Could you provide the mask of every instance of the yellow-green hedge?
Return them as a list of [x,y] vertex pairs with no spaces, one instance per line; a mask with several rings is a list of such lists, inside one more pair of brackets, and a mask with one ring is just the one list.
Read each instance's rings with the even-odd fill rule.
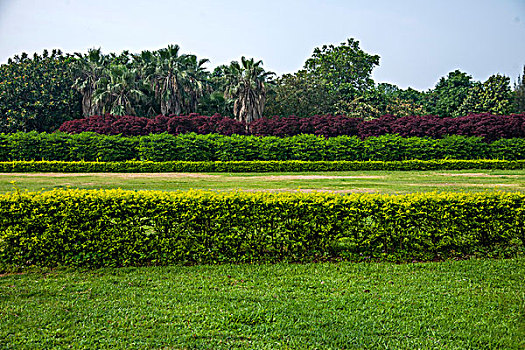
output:
[[61,172],[74,173],[97,172],[295,172],[336,171],[395,170],[411,171],[418,170],[455,170],[478,169],[503,169],[508,170],[525,169],[525,160],[498,160],[494,159],[466,160],[440,159],[436,160],[375,161],[204,161],[200,162],[184,161],[172,161],[162,162],[140,161],[103,162],[76,161],[72,162],[60,161],[22,161],[0,162],[0,172]]
[[48,266],[87,266],[91,267],[210,262],[280,261],[305,261],[340,258],[356,261],[377,260],[399,261],[428,260],[474,255],[493,256],[507,256],[523,252],[525,217],[525,195],[514,193],[432,193],[395,196],[390,195],[362,194],[341,195],[316,193],[224,193],[197,191],[184,192],[56,190],[42,193],[17,192],[0,195],[0,269],[20,268],[27,265]]

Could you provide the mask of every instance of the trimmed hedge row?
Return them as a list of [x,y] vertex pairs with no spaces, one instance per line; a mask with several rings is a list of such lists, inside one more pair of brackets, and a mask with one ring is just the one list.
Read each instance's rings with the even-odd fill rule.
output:
[[145,161],[95,162],[77,161],[73,162],[59,161],[22,161],[0,162],[0,172],[6,173],[27,172],[93,173],[101,172],[128,173],[196,172],[229,172],[233,173],[246,172],[306,172],[329,171],[355,171],[378,170],[404,171],[425,170],[453,170],[486,169],[516,170],[525,169],[525,160],[512,161],[502,160],[452,160],[442,159],[440,160],[413,160],[385,162],[381,161],[247,161],[213,161],[201,162],[179,161],[157,162]]
[[399,134],[405,137],[422,137],[441,138],[447,135],[458,135],[482,137],[487,141],[491,141],[503,138],[525,138],[525,114],[504,115],[476,114],[454,118],[443,118],[433,115],[398,117],[391,115],[385,115],[380,118],[366,121],[361,118],[351,118],[341,115],[318,115],[302,118],[296,116],[263,118],[254,121],[248,125],[227,117],[222,117],[217,114],[211,117],[194,114],[186,116],[164,116],[160,115],[152,119],[132,116],[115,116],[111,115],[95,116],[65,122],[59,130],[63,132],[78,133],[88,131],[112,135],[120,134],[130,136],[146,135],[166,132],[172,134],[176,134],[192,132],[200,134],[216,133],[225,135],[240,134],[250,134],[260,136],[275,136],[282,137],[303,134],[311,134],[332,137],[344,135],[364,138],[389,134]]
[[21,160],[104,161],[122,161],[136,159],[154,161],[216,161],[289,160],[322,161],[346,160],[351,161],[389,161],[411,159],[506,159],[510,160],[525,159],[525,139],[502,139],[487,144],[479,138],[460,136],[449,136],[441,139],[421,138],[405,138],[398,135],[386,135],[362,140],[354,136],[342,136],[330,138],[311,135],[299,135],[287,138],[271,137],[242,136],[238,135],[226,136],[215,134],[201,135],[192,133],[179,135],[159,134],[137,137],[128,137],[90,133],[73,134],[55,133],[51,134],[31,132],[27,133],[0,134],[0,161]]
[[510,256],[523,253],[525,236],[525,194],[489,193],[484,194],[446,193],[415,194],[399,196],[362,194],[342,195],[314,193],[220,193],[199,191],[181,192],[57,190],[43,193],[11,193],[0,195],[0,269],[21,268],[28,265],[47,266],[85,266],[90,267],[113,266],[161,265],[177,263],[249,262],[256,261],[305,261],[339,258],[355,261],[374,260],[396,261],[429,260],[475,255],[490,256]]

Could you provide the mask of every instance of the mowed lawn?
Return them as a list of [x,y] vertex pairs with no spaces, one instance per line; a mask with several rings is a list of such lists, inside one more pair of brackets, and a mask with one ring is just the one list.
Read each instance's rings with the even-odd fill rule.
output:
[[[368,263],[260,264],[179,266],[85,270],[77,269],[34,270],[19,274],[0,275],[0,349],[294,349],[524,349],[525,342],[525,257],[502,260],[472,260],[406,264]],[[419,172],[375,171],[307,173],[179,174],[169,173],[147,174],[58,174],[50,173],[0,174],[0,193],[16,189],[35,191],[65,188],[151,190],[169,191],[195,189],[263,191],[313,191],[403,193],[433,191],[489,191],[496,190],[525,192],[525,171],[470,170],[466,171],[423,171]]]
[[474,260],[396,265],[383,263],[329,263],[307,264],[183,266],[84,270],[58,270],[0,276],[0,348],[5,349],[81,349],[229,349],[233,348],[276,349],[522,349],[525,344],[525,261],[524,257],[506,260]]
[[55,188],[67,188],[102,189],[119,188],[131,190],[162,190],[169,191],[195,189],[208,189],[224,191],[238,190],[255,191],[261,190],[280,191],[322,191],[347,192],[404,193],[436,191],[491,191],[495,190],[525,192],[525,170],[471,170],[467,171],[379,171],[287,173],[210,173],[206,174],[188,173],[166,173],[144,174],[102,173],[78,174],[50,173],[0,173],[0,192],[12,191],[14,187],[31,191],[48,190]]

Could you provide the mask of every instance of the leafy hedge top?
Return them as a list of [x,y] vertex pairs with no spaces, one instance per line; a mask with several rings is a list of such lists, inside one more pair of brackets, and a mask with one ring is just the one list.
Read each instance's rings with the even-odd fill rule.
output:
[[386,115],[378,119],[366,121],[361,118],[351,118],[341,115],[316,115],[311,117],[303,118],[292,116],[280,118],[276,116],[269,118],[261,118],[247,125],[234,119],[216,114],[210,117],[191,114],[187,116],[166,116],[160,115],[152,119],[132,116],[116,116],[112,115],[96,116],[66,122],[60,127],[60,131],[74,134],[87,131],[103,134],[133,136],[153,134],[167,132],[171,134],[178,134],[192,132],[199,134],[206,134],[215,133],[225,135],[240,134],[238,135],[250,134],[258,136],[276,136],[281,137],[302,134],[310,134],[331,137],[346,135],[364,138],[389,134],[398,134],[405,137],[417,136],[422,137],[441,138],[447,135],[458,135],[482,137],[487,141],[491,141],[504,138],[525,138],[525,114],[517,114],[504,116],[487,114],[476,114],[455,118],[443,118],[431,115],[423,116],[410,116],[398,118],[391,115]]
[[336,258],[361,261],[366,257],[376,260],[403,261],[440,259],[449,257],[478,255],[485,256],[513,256],[523,251],[525,195],[516,193],[437,193],[401,195],[358,194],[342,195],[314,193],[259,193],[194,191],[180,192],[106,190],[102,191],[70,190],[56,190],[42,193],[14,192],[0,195],[0,272],[7,267],[32,265],[43,266],[88,266],[93,267],[116,266],[159,265],[190,262],[305,261]]
[[512,161],[491,159],[467,160],[441,159],[437,160],[372,161],[299,161],[295,160],[281,161],[168,161],[161,162],[147,161],[123,161],[111,162],[89,161],[22,161],[0,162],[0,172],[4,173],[37,172],[80,173],[148,173],[185,172],[189,173],[202,172],[242,173],[253,172],[316,172],[339,171],[406,171],[486,169],[516,170],[525,169],[525,160],[516,160]]
[[172,135],[167,133],[138,136],[104,135],[88,132],[78,134],[29,132],[30,133],[0,134],[0,161],[20,160],[109,161],[141,160],[160,161],[215,161],[294,160],[314,161],[349,160],[365,161],[370,160],[380,160],[385,161],[415,159],[504,159],[508,160],[525,159],[525,138],[502,139],[491,142],[484,142],[480,137],[448,136],[439,139],[425,137],[402,137],[398,135],[385,135],[363,139],[353,136],[328,137],[304,134],[286,137],[238,135],[227,136],[215,134],[202,135],[191,133]]

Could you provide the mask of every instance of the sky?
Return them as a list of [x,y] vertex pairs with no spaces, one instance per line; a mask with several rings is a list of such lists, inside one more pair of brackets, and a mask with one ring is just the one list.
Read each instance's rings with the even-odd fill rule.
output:
[[252,57],[263,61],[265,69],[281,74],[297,72],[316,48],[326,44],[338,45],[350,38],[358,39],[361,49],[368,53],[380,56],[380,65],[373,70],[374,81],[391,83],[403,88],[411,87],[420,90],[432,89],[440,78],[457,69],[467,73],[476,80],[484,81],[491,75],[499,73],[510,77],[513,83],[522,74],[525,63],[525,0],[265,0],[261,1],[213,0],[0,0],[0,63],[6,63],[8,58],[23,52],[32,53],[59,48],[66,52],[86,52],[90,48],[102,48],[103,53],[127,51],[134,53],[162,48],[172,44],[179,44],[182,53],[190,53],[210,60],[209,68],[239,60],[241,56]]

